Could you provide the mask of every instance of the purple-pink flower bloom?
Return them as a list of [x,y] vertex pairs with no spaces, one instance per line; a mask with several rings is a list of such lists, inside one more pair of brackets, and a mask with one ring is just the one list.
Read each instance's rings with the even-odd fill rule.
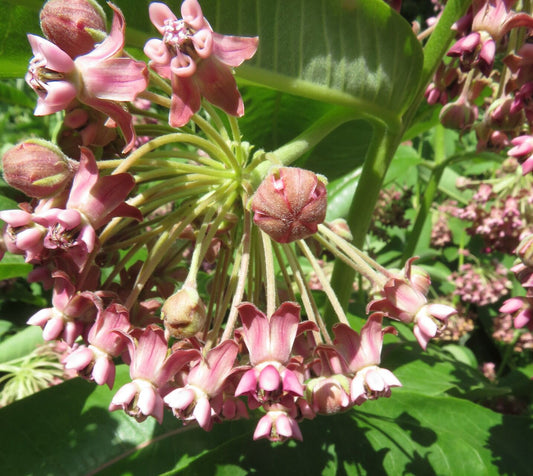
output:
[[176,128],[186,124],[194,113],[199,110],[202,96],[231,115],[242,116],[244,112],[243,103],[231,70],[253,56],[257,49],[258,37],[247,37],[227,36],[214,32],[205,18],[197,0],[185,0],[181,6],[182,20],[178,19],[166,4],[160,3],[151,3],[149,7],[150,20],[163,36],[162,40],[152,39],[145,44],[144,52],[151,60],[149,64],[151,68],[163,77],[172,81],[172,96],[169,123]]
[[527,135],[522,135],[511,140],[513,147],[508,151],[508,155],[515,158],[521,162],[522,172],[525,175],[533,170],[533,136]]
[[119,304],[113,303],[105,309],[100,309],[94,323],[89,330],[87,338],[88,346],[79,346],[66,358],[65,369],[74,369],[81,375],[92,379],[99,385],[107,384],[110,390],[113,386],[116,374],[113,359],[121,354],[125,347],[127,340],[124,335],[115,331],[126,333],[130,329],[129,312],[125,307]]
[[148,72],[145,63],[122,56],[124,41],[125,21],[120,9],[109,3],[114,12],[113,22],[110,34],[91,52],[73,59],[55,44],[43,38],[33,35],[27,35],[34,55],[30,63],[26,81],[38,94],[37,106],[35,110],[35,115],[46,115],[66,109],[75,98],[81,102],[105,114],[118,124],[124,135],[126,142],[124,152],[128,152],[134,146],[135,136],[131,115],[120,103],[134,100],[148,86]]
[[221,413],[224,400],[222,393],[227,378],[232,372],[234,363],[238,353],[238,345],[233,340],[226,340],[208,352],[197,364],[192,367],[185,378],[185,386],[174,390],[167,394],[164,399],[165,403],[172,408],[175,415],[185,421],[196,420],[203,429],[209,431],[212,427],[213,421]]
[[284,302],[269,318],[251,303],[243,303],[238,306],[238,310],[243,326],[242,334],[249,354],[251,369],[244,373],[235,392],[236,396],[247,395],[260,404],[267,402],[276,402],[287,395],[294,396],[303,396],[303,386],[297,374],[287,367],[290,361],[293,343],[301,327],[300,320],[300,305],[290,302]]
[[354,375],[350,385],[350,393],[352,402],[359,405],[368,399],[375,399],[379,397],[391,397],[391,387],[403,386],[390,370],[379,367],[384,333],[397,333],[393,327],[382,328],[383,313],[374,313],[369,318],[359,333],[342,323],[334,325],[333,331],[335,335],[334,344],[335,348],[349,369]]
[[392,277],[386,282],[381,293],[384,298],[372,300],[367,307],[367,312],[375,311],[382,312],[389,317],[407,323],[414,323],[413,333],[421,347],[425,350],[430,339],[437,336],[445,327],[449,317],[458,313],[455,309],[447,305],[432,303],[428,303],[425,293],[428,291],[421,288],[412,272],[412,259],[406,263],[403,275]]
[[70,278],[65,272],[57,270],[51,275],[54,279],[54,286],[52,298],[52,308],[43,309],[34,314],[26,323],[30,325],[37,325],[43,328],[43,340],[54,340],[62,337],[68,345],[72,346],[74,342],[82,333],[86,324],[93,320],[96,313],[95,300],[96,298],[92,292],[88,291],[80,292],[72,282]]
[[199,358],[199,353],[196,349],[180,350],[168,355],[168,344],[164,336],[164,330],[155,325],[150,325],[143,330],[137,328],[130,334],[124,334],[128,340],[128,348],[130,364],[130,375],[132,382],[126,384],[119,389],[113,398],[109,407],[110,411],[122,409],[128,414],[141,422],[151,415],[161,424],[163,418],[164,402],[160,390],[181,368],[192,360]]

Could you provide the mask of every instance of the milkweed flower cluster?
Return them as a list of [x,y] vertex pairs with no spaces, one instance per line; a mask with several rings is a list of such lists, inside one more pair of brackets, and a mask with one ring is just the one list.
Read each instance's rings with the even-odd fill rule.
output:
[[[2,251],[20,255],[34,267],[28,279],[52,290],[52,306],[35,313],[27,323],[42,327],[44,340],[62,340],[69,346],[66,369],[114,390],[117,363],[129,365],[130,381],[115,391],[108,409],[125,412],[140,422],[151,416],[161,423],[167,407],[179,421],[210,430],[215,422],[248,417],[250,412],[262,412],[253,437],[278,441],[303,438],[297,422],[321,414],[331,414],[392,394],[392,389],[403,384],[381,363],[383,337],[396,331],[382,322],[388,318],[409,324],[422,348],[441,333],[455,309],[428,300],[430,278],[409,260],[402,271],[386,270],[352,244],[345,222],[326,222],[327,180],[305,169],[280,165],[280,159],[242,140],[237,119],[244,114],[244,103],[237,88],[233,69],[254,57],[260,39],[219,34],[212,29],[197,0],[184,0],[179,19],[165,3],[151,3],[148,15],[161,37],[148,40],[144,48],[149,64],[131,57],[124,49],[125,19],[119,8],[109,3],[113,16],[110,32],[106,34],[101,10],[91,10],[92,3],[78,0],[69,5],[79,18],[75,26],[60,20],[59,0],[52,0],[43,10],[41,21],[46,38],[28,34],[33,54],[25,80],[37,94],[36,116],[64,112],[59,145],[39,140],[26,141],[9,150],[3,158],[5,180],[29,197],[18,209],[2,211]],[[366,322],[359,331],[353,330],[324,270],[323,255],[338,257],[368,280],[374,293]],[[333,323],[326,322],[311,291],[308,268],[333,307]],[[81,23],[83,32],[57,30],[61,27],[77,29]],[[73,34],[80,48],[72,48]]]

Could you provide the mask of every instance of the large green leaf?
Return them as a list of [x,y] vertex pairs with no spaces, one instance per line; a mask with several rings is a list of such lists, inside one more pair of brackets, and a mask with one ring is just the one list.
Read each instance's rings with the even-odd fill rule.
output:
[[[394,390],[392,398],[368,402],[353,411],[333,417],[321,417],[301,423],[304,442],[273,446],[265,441],[251,441],[256,420],[217,424],[209,434],[195,428],[181,426],[170,414],[166,414],[164,424],[160,427],[152,418],[140,425],[121,412],[110,413],[106,410],[113,393],[102,387],[96,388],[91,384],[77,379],[34,395],[0,410],[0,469],[2,473],[31,475],[54,474],[84,475],[91,474],[172,474],[332,474],[453,474],[464,475],[529,474],[528,454],[531,420],[501,415],[467,401],[450,397],[427,396],[405,390]],[[121,368],[118,375],[121,383],[127,379],[126,368]]]

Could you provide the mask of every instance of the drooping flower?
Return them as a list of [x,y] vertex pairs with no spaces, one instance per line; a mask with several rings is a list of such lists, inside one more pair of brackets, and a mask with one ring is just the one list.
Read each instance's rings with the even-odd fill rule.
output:
[[359,405],[368,399],[374,399],[380,397],[391,397],[391,387],[400,387],[401,383],[391,371],[380,367],[383,336],[387,333],[397,333],[393,327],[382,328],[383,313],[373,313],[369,318],[359,333],[342,323],[334,325],[333,330],[335,335],[334,346],[353,375],[350,386],[350,393],[352,402]]
[[27,35],[34,55],[30,63],[26,81],[38,95],[37,105],[34,115],[47,115],[66,109],[75,98],[81,102],[109,116],[121,129],[126,141],[124,152],[128,152],[133,146],[135,138],[131,114],[124,109],[122,102],[132,101],[148,86],[148,73],[145,63],[122,56],[124,42],[125,20],[120,10],[111,3],[114,13],[113,22],[110,34],[90,52],[73,59],[59,47],[46,39],[33,35]]
[[61,337],[69,346],[73,345],[75,340],[81,335],[86,325],[92,322],[96,314],[95,295],[89,291],[81,291],[76,288],[71,279],[65,272],[57,270],[51,275],[54,279],[54,286],[52,298],[52,308],[43,309],[34,314],[27,322],[30,325],[37,325],[43,328],[43,336],[44,340],[54,340]]
[[174,390],[167,394],[164,399],[165,403],[172,408],[175,415],[185,421],[196,420],[202,429],[210,431],[214,420],[222,411],[224,400],[222,391],[226,383],[226,379],[232,371],[238,351],[238,345],[233,340],[226,340],[208,352],[197,364],[192,367],[185,378],[186,384],[182,387]]
[[249,354],[251,369],[244,373],[235,392],[235,396],[246,395],[252,399],[252,407],[254,401],[260,404],[279,401],[286,396],[303,396],[303,386],[296,372],[288,368],[291,357],[292,346],[298,333],[305,328],[300,323],[300,305],[290,302],[284,302],[269,318],[251,303],[243,303],[238,306],[238,310],[243,326],[242,334]]
[[94,156],[89,149],[82,148],[79,169],[74,177],[69,196],[64,208],[51,208],[33,216],[33,221],[48,230],[44,240],[44,246],[48,249],[65,249],[80,267],[85,263],[88,254],[94,250],[97,240],[96,231],[114,217],[119,216],[127,216],[140,220],[142,217],[138,209],[127,204],[124,200],[135,185],[133,177],[126,173],[100,177]]
[[121,387],[114,396],[109,407],[110,412],[121,409],[141,423],[151,414],[160,424],[163,418],[164,402],[160,390],[184,365],[199,357],[199,353],[196,349],[178,350],[168,356],[168,345],[162,329],[155,325],[150,325],[143,330],[137,329],[129,334],[124,334],[128,341],[128,348],[130,364],[130,376],[132,381]]
[[510,9],[517,0],[474,0],[472,7],[472,32],[458,40],[448,51],[448,56],[459,57],[461,69],[466,72],[475,67],[479,69],[485,76],[489,76],[494,64],[497,45],[500,41],[512,28],[525,27],[531,28],[533,24],[533,17],[525,13],[517,13]]
[[122,305],[114,303],[104,309],[100,309],[94,323],[89,330],[87,338],[88,346],[79,346],[66,358],[65,369],[75,369],[80,375],[91,378],[99,385],[107,384],[110,389],[114,386],[115,374],[115,366],[112,358],[119,356],[125,347],[127,340],[123,333],[127,333],[130,327],[128,310]]
[[457,313],[456,309],[443,304],[429,303],[426,297],[427,289],[422,289],[417,283],[412,265],[414,257],[406,263],[403,274],[390,278],[385,284],[381,293],[383,298],[371,301],[367,307],[367,312],[375,311],[382,312],[389,317],[407,323],[414,323],[413,332],[421,347],[425,350],[430,339],[437,336],[444,328],[449,317]]
[[178,19],[166,4],[160,3],[151,3],[149,7],[150,20],[163,36],[162,40],[152,39],[145,44],[144,52],[151,60],[149,64],[151,68],[163,77],[170,80],[173,89],[169,122],[173,127],[180,127],[186,124],[194,113],[199,110],[202,96],[231,115],[242,116],[244,112],[243,103],[231,70],[232,67],[237,67],[244,61],[251,58],[257,50],[258,37],[247,37],[227,36],[214,32],[205,18],[197,0],[185,0],[181,6],[182,20]]
[[284,441],[289,438],[293,438],[302,441],[303,437],[297,422],[294,417],[294,410],[291,408],[285,408],[282,404],[277,403],[267,406],[267,413],[259,420],[253,435],[253,439],[267,438],[271,441]]

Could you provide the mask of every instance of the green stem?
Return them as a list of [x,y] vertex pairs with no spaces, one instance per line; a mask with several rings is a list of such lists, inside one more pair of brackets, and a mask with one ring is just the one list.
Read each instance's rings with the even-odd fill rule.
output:
[[439,124],[435,129],[434,142],[434,164],[436,165],[433,169],[429,180],[423,194],[414,225],[407,239],[402,256],[402,263],[408,260],[414,253],[424,225],[430,210],[432,204],[438,189],[438,185],[444,171],[446,163],[445,146],[445,130],[443,126]]
[[[344,123],[355,119],[360,116],[356,111],[343,108],[335,108],[323,116],[315,122],[306,130],[291,141],[271,153],[278,165],[288,166],[309,151],[338,127]],[[256,184],[260,183],[267,174],[274,163],[268,160],[254,168],[252,182]]]
[[[356,191],[348,214],[347,221],[353,236],[353,244],[359,248],[363,248],[366,236],[383,181],[393,156],[401,139],[401,131],[392,131],[377,121],[374,125],[374,131]],[[343,308],[347,307],[352,290],[352,286],[356,272],[341,260],[335,262],[332,278],[332,286],[336,293]],[[325,316],[326,325],[330,328],[336,321],[336,315],[331,305],[327,305]]]

